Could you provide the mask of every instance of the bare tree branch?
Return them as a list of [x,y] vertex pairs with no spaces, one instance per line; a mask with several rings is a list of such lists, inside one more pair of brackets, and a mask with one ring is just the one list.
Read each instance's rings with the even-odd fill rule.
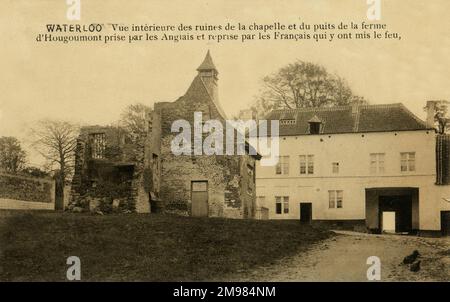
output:
[[52,170],[59,170],[60,174],[64,181],[67,181],[73,171],[73,164],[71,164],[74,160],[76,145],[76,141],[79,131],[79,127],[66,121],[52,120],[41,120],[34,125],[31,130],[31,134],[33,138],[32,146],[46,159],[48,168]]

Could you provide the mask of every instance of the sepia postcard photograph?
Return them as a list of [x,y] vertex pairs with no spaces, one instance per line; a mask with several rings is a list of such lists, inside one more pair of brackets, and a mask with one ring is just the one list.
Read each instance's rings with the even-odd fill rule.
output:
[[106,282],[161,284],[151,289],[169,297],[192,297],[203,300],[219,297],[280,297],[305,283],[447,283],[450,279],[450,27],[449,0],[287,0],[283,1],[235,0],[126,0],[0,0],[0,280],[1,284],[55,282],[73,283]]

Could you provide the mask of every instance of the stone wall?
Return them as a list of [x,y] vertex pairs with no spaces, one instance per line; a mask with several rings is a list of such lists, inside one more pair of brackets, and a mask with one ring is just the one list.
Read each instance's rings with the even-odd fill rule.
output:
[[47,179],[23,177],[24,176],[13,175],[0,173],[0,198],[4,199],[8,199],[19,200],[30,202],[37,202],[50,203],[54,202],[54,181]]
[[[148,180],[153,179],[152,162],[152,154],[159,154],[158,147],[149,146],[154,139],[151,129],[144,137],[132,137],[122,129],[117,127],[109,127],[91,126],[82,129],[77,141],[75,168],[71,191],[71,200],[69,204],[69,209],[80,208],[85,211],[95,211],[100,210],[104,211],[149,212],[150,208],[149,200],[150,192],[154,189],[153,183]],[[93,157],[93,146],[92,135],[98,133],[104,134],[105,146],[103,154],[100,158]],[[158,129],[157,123],[151,128]]]
[[[162,165],[161,180],[161,198],[164,202],[167,211],[185,215],[191,215],[191,181],[208,181],[208,217],[253,218],[256,212],[255,207],[255,198],[254,172],[252,176],[248,176],[247,165],[252,166],[254,171],[254,160],[251,156],[245,155],[241,156],[237,155],[185,155],[175,156],[171,150],[171,142],[177,133],[172,133],[171,128],[173,122],[182,119],[188,121],[190,125],[194,125],[194,112],[202,112],[204,117],[220,121],[225,128],[226,123],[224,118],[207,94],[202,93],[200,88],[195,86],[197,78],[191,86],[186,95],[171,103],[159,103],[155,104],[155,110],[161,117],[161,131],[162,135],[161,144]],[[249,182],[252,189],[248,191]]]
[[[253,218],[255,214],[255,160],[247,155],[221,155],[205,156],[189,155],[175,156],[171,150],[171,143],[175,135],[171,130],[174,121],[182,119],[194,126],[194,112],[202,112],[204,120],[219,120],[225,129],[225,116],[218,101],[218,73],[209,54],[198,69],[199,74],[195,77],[185,95],[174,102],[156,103],[149,122],[145,141],[130,142],[112,127],[94,127],[84,128],[79,138],[77,146],[75,172],[72,184],[72,199],[70,207],[80,207],[85,210],[90,208],[89,203],[101,204],[106,196],[99,196],[93,187],[98,185],[102,168],[99,164],[117,166],[119,162],[133,166],[129,193],[126,199],[119,195],[125,202],[128,210],[139,212],[148,212],[154,209],[185,215],[191,215],[191,181],[208,181],[208,217]],[[89,133],[105,133],[107,149],[104,159],[93,159]]]
[[54,209],[55,203],[55,184],[54,180],[42,178],[33,178],[15,175],[0,173],[0,209],[45,209],[49,210]]
[[191,203],[191,181],[208,181],[208,191],[209,217],[220,217],[241,218],[245,216],[242,210],[241,187],[242,178],[240,174],[240,159],[236,156],[190,156],[186,155],[176,156],[170,152],[170,143],[171,137],[167,137],[163,139],[162,152],[163,153],[161,199],[165,202],[166,210],[190,215]]

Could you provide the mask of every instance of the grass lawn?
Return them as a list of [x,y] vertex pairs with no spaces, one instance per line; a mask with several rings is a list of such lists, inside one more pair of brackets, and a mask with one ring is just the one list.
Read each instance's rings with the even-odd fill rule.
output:
[[258,266],[273,263],[283,257],[292,255],[307,248],[314,243],[332,236],[331,232],[301,225],[296,221],[275,221],[233,220],[214,218],[197,218],[150,214],[138,214],[98,216],[83,214],[36,212],[0,212],[0,281],[65,281],[67,268],[66,259],[70,256],[78,256],[81,260],[81,281],[205,281],[222,280],[228,274],[250,270]]

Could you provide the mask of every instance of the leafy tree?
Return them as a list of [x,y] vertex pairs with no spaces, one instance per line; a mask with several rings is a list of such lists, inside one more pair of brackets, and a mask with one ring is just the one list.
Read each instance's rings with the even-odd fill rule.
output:
[[119,124],[130,136],[136,143],[138,141],[145,136],[147,132],[148,122],[149,116],[152,110],[151,108],[141,103],[138,103],[127,106],[123,112],[122,112]]
[[16,173],[23,169],[25,165],[26,161],[26,153],[22,148],[18,139],[14,137],[0,137],[0,170],[2,170],[11,173]]
[[449,102],[447,101],[437,101],[435,106],[435,120],[438,125],[438,133],[441,134],[445,134],[448,130],[449,132],[450,124],[450,119],[448,116],[448,110]]
[[347,83],[344,79],[336,75],[331,74],[322,66],[313,63],[301,61],[297,61],[282,68],[274,74],[263,78],[261,91],[256,101],[250,109],[257,112],[260,116],[275,109],[285,109],[316,107],[327,107],[352,104],[353,103],[363,104],[367,103],[364,98],[354,95]]

